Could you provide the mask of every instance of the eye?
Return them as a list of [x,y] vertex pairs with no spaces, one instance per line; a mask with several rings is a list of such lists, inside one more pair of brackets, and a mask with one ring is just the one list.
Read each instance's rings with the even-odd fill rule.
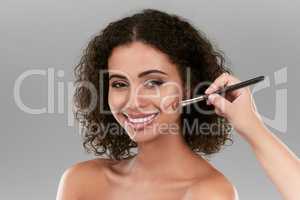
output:
[[165,82],[161,80],[156,80],[152,79],[150,80],[145,81],[145,84],[144,84],[146,88],[152,88],[157,87],[163,84]]
[[111,87],[116,88],[123,88],[128,86],[129,85],[125,82],[121,81],[115,81],[111,83]]

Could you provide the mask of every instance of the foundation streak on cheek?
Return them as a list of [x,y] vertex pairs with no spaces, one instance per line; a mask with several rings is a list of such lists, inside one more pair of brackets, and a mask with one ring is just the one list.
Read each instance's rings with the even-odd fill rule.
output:
[[180,95],[180,94],[177,90],[173,88],[169,88],[169,90],[173,90],[172,92],[168,92],[168,94],[163,97],[162,100],[161,104],[164,112],[169,113],[174,113],[174,111],[176,111],[179,105]]
[[164,109],[167,111],[171,109],[172,109],[173,112],[177,110],[179,106],[179,97],[174,97],[174,99],[172,99],[172,101],[168,103],[168,104],[164,106]]
[[171,107],[174,111],[178,110],[180,102],[179,103],[180,100],[178,96],[170,106],[173,106]]

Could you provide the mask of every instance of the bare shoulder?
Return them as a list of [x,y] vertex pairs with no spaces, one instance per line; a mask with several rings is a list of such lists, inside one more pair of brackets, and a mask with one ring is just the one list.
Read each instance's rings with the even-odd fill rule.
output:
[[81,199],[87,193],[91,191],[96,185],[101,188],[101,184],[103,187],[105,184],[104,172],[109,162],[107,159],[101,159],[97,158],[99,159],[94,159],[80,162],[75,164],[64,171],[62,175],[60,180],[56,200],[66,200],[73,199],[71,200]]
[[195,200],[200,198],[214,200],[238,200],[238,194],[236,189],[234,185],[221,173],[217,171],[214,172],[214,173],[203,178],[191,186],[189,190],[188,189],[189,200]]

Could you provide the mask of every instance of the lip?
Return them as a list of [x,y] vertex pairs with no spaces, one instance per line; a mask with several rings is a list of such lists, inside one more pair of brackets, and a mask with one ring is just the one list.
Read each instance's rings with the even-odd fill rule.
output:
[[130,117],[131,119],[144,118],[150,116],[154,114],[156,114],[159,112],[157,111],[158,112],[153,112],[148,114],[144,113],[127,113],[123,112],[124,115],[126,115],[126,117]]
[[142,130],[147,126],[148,126],[158,117],[159,113],[160,112],[146,113],[148,114],[142,113],[130,113],[122,112],[122,113],[125,118],[125,124],[130,126],[131,127],[136,131]]

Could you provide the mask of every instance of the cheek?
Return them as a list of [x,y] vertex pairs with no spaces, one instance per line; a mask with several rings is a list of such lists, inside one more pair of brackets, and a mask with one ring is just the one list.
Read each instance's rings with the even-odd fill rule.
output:
[[160,105],[161,105],[160,107],[165,110],[169,110],[172,106],[173,103],[178,102],[181,100],[183,95],[183,91],[182,87],[179,86],[179,84],[170,84],[172,85],[167,85],[162,88],[161,92]]
[[126,103],[127,99],[126,97],[127,95],[123,92],[109,91],[108,94],[108,102],[110,109],[112,113],[119,112],[123,107]]

